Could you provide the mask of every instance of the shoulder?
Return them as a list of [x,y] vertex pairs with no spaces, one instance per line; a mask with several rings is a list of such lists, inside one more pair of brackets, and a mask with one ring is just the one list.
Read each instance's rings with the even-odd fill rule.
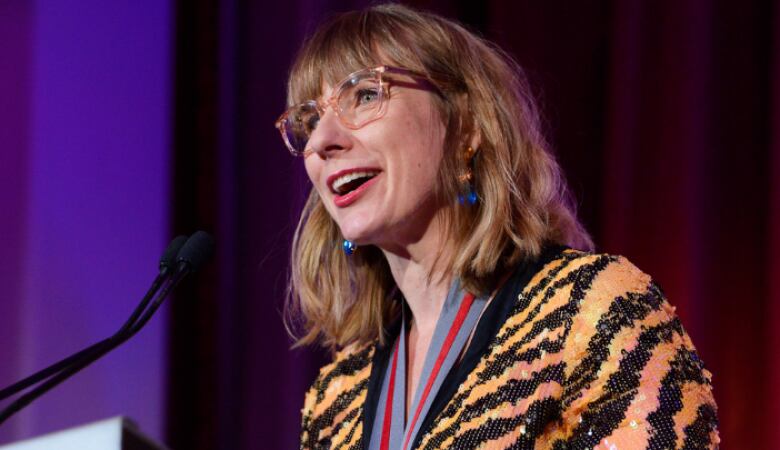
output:
[[564,249],[547,260],[543,266],[535,275],[529,286],[530,288],[539,283],[546,284],[552,281],[557,282],[573,282],[590,281],[596,275],[608,278],[611,284],[629,287],[640,287],[651,281],[650,276],[644,273],[623,256],[600,253],[591,253],[570,249]]
[[566,250],[540,270],[519,298],[529,307],[520,316],[525,319],[536,310],[538,326],[529,328],[557,330],[558,351],[548,353],[547,364],[559,362],[561,370],[559,398],[563,422],[558,436],[569,443],[588,446],[608,442],[621,448],[648,445],[650,449],[683,442],[706,447],[717,443],[717,410],[712,394],[711,375],[705,368],[675,311],[651,277],[622,256],[586,253]]
[[[645,320],[652,313],[658,319],[671,320],[680,325],[675,313],[675,308],[669,304],[665,296],[653,279],[623,256],[607,254],[595,254],[572,250],[565,250],[545,265],[536,273],[531,281],[518,296],[519,301],[525,299],[531,303],[543,303],[555,308],[562,308],[559,312],[574,321],[571,328],[576,329],[579,321],[586,325],[601,321],[603,326],[615,327],[629,325],[624,321]],[[610,322],[622,319],[623,323],[617,325]]]
[[[630,328],[647,318],[652,311],[657,316],[676,320],[673,307],[668,304],[661,291],[649,275],[643,272],[623,256],[590,253],[569,249],[562,249],[543,255],[530,272],[526,283],[519,283],[512,289],[512,308],[499,332],[498,344],[519,341],[532,345],[555,337],[562,351],[560,355],[566,358],[565,350],[579,350],[580,345],[588,346],[587,335],[577,335],[587,329],[591,331]],[[554,331],[553,336],[546,335]]]
[[[655,352],[670,360],[679,357],[694,359],[702,374],[701,381],[708,384],[710,376],[698,359],[693,345],[673,307],[653,279],[624,257],[606,254],[591,254],[567,249],[543,267],[519,295],[514,314],[508,321],[522,322],[530,333],[556,329],[560,339],[561,349],[559,356],[570,370],[579,366],[583,356],[591,357],[593,362],[613,358],[616,364],[629,364],[632,360],[623,360],[629,355],[650,359]],[[652,366],[659,371],[661,366]]]
[[323,445],[327,447],[332,443],[321,443],[321,438],[326,437],[330,440],[332,436],[340,436],[339,430],[352,430],[341,437],[345,439],[360,436],[360,419],[371,369],[371,363],[375,349],[373,344],[347,346],[335,354],[333,361],[320,369],[319,374],[306,394],[302,414],[302,427],[301,446],[307,448],[314,448]]
[[623,256],[607,254],[595,254],[568,249],[559,253],[553,258],[545,262],[518,295],[518,300],[532,303],[536,301],[549,306],[568,307],[562,312],[574,316],[589,312],[593,312],[593,308],[608,307],[616,302],[624,307],[628,300],[659,300],[664,297],[650,276],[642,271]]

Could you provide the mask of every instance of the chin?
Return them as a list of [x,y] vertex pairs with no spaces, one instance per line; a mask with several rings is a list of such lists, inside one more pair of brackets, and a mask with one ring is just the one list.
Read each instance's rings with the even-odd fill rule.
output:
[[340,224],[339,228],[340,228],[343,238],[349,240],[358,245],[367,245],[372,243],[376,234],[376,230],[372,227],[365,223],[347,222],[349,223]]

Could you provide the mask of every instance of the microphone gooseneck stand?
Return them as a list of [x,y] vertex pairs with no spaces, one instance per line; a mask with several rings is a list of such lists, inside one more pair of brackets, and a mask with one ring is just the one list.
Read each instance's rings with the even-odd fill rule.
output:
[[187,236],[177,236],[169,244],[160,260],[160,269],[158,274],[147,292],[124,325],[113,335],[51,365],[5,388],[0,391],[0,400],[3,400],[45,379],[84,358],[98,351],[105,346],[113,339],[126,332],[135,322],[166,279],[171,275],[170,271],[181,248],[187,240]]
[[14,401],[0,412],[0,425],[11,416],[45,393],[131,338],[145,325],[176,286],[187,276],[196,271],[212,257],[214,246],[213,237],[199,230],[188,239],[184,236],[178,236],[167,247],[160,261],[160,271],[142,300],[119,330],[111,336],[84,349],[0,391],[0,401],[39,382],[40,384]]

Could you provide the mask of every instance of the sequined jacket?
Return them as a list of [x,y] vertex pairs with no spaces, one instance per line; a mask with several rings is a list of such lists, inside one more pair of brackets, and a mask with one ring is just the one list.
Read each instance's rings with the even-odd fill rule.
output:
[[[621,257],[557,249],[545,252],[538,261],[521,265],[485,310],[464,358],[448,375],[414,441],[417,449],[461,448],[618,449],[716,448],[718,443],[716,406],[712,394],[710,373],[705,369],[677,316],[651,278]],[[337,354],[333,362],[323,368],[306,395],[303,411],[301,449],[366,449],[375,418],[379,393],[392,346],[373,344],[346,348]]]

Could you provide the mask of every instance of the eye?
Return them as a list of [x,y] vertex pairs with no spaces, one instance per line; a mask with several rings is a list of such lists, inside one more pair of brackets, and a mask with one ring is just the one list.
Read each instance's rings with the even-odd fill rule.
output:
[[311,134],[317,126],[320,119],[319,114],[311,114],[305,118],[304,125],[304,129],[307,135],[311,135]]
[[305,105],[296,110],[288,119],[291,129],[298,134],[302,134],[307,136],[311,134],[317,126],[320,119],[319,113],[315,108]]
[[377,101],[379,96],[378,88],[364,88],[358,90],[356,94],[356,106],[365,105]]

